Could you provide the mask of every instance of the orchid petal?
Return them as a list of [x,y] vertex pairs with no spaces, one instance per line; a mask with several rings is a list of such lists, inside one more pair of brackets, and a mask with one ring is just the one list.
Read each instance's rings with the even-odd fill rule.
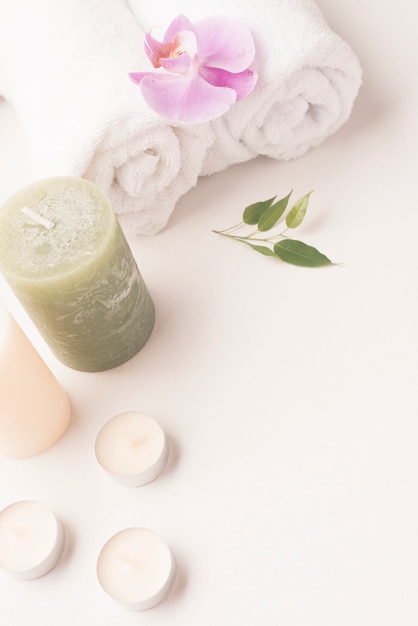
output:
[[194,25],[187,17],[183,15],[179,15],[171,22],[166,31],[164,37],[164,42],[172,42],[177,34],[181,31],[188,30],[194,32]]
[[171,43],[162,43],[152,37],[149,32],[145,34],[144,48],[147,55],[153,66],[157,68],[161,66],[160,61],[161,58],[169,57],[171,50]]
[[254,58],[255,52],[254,43],[250,32],[246,25],[236,19],[225,17],[210,17],[200,20],[194,24],[198,46],[198,54],[199,58],[204,65],[220,68],[235,73],[241,72],[248,68]]
[[200,123],[209,121],[223,115],[237,99],[235,91],[226,87],[218,87],[210,84],[198,75],[188,78],[175,74],[163,75],[156,73],[151,73],[141,77],[141,92],[148,105],[155,111],[161,115],[178,122],[189,123]]
[[177,56],[181,54],[187,53],[191,55],[195,55],[197,51],[197,44],[196,35],[192,31],[188,30],[184,30],[177,33],[172,43],[171,51],[169,56]]
[[144,77],[149,76],[154,76],[158,75],[154,72],[133,72],[128,74],[129,78],[136,84],[140,84]]
[[161,59],[161,66],[166,70],[170,72],[185,75],[190,71],[192,64],[192,60],[189,54],[182,53],[178,56],[170,57],[172,58]]
[[200,68],[200,73],[204,79],[213,85],[221,87],[228,87],[234,90],[237,95],[236,99],[239,100],[247,96],[253,89],[258,79],[258,75],[257,73],[247,69],[239,73],[232,73],[217,68],[205,67]]

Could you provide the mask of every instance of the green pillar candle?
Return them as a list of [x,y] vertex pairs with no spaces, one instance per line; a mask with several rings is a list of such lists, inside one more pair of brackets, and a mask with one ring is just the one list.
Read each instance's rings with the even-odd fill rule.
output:
[[93,184],[82,179],[71,177],[58,177],[38,181],[22,189],[6,201],[0,209],[0,271],[58,359],[73,369],[92,372],[113,368],[129,360],[144,346],[152,332],[155,316],[153,303],[115,215],[105,195]]

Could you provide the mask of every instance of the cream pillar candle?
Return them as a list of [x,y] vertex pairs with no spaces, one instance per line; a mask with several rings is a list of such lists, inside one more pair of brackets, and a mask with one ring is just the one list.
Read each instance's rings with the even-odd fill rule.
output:
[[62,553],[64,546],[64,531],[61,523],[47,507],[39,502],[28,500],[13,503],[0,511],[0,567],[17,578],[24,579],[33,579],[44,575],[56,565]]
[[102,428],[97,436],[95,448],[96,457],[101,466],[106,470],[117,480],[123,484],[133,487],[143,485],[155,479],[163,469],[168,459],[168,445],[164,431],[154,419],[147,415],[137,412],[126,412],[111,418]]
[[155,606],[163,600],[169,591],[173,583],[175,575],[175,564],[171,551],[163,540],[151,530],[145,528],[136,527],[123,530],[111,537],[101,550],[97,564],[97,574],[100,584],[108,594],[127,608],[138,610],[145,610]]
[[99,371],[116,367],[134,356],[146,344],[154,325],[154,306],[127,242],[107,198],[95,185],[82,179],[70,177],[59,177],[36,182],[19,191],[6,201],[0,209],[0,270],[56,356],[69,367],[84,371]]
[[67,394],[6,308],[0,302],[0,454],[14,458],[23,458],[38,454],[48,449],[60,439],[69,424],[71,409],[70,401]]

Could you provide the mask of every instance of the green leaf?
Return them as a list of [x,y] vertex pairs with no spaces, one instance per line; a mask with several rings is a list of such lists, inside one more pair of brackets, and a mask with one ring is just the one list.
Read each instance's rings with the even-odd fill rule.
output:
[[286,223],[287,227],[293,229],[299,226],[302,222],[305,217],[308,205],[310,194],[311,196],[312,190],[296,202],[289,212],[286,217]]
[[246,207],[243,213],[243,220],[245,224],[251,225],[255,225],[259,220],[261,216],[264,212],[272,203],[275,200],[276,196],[275,196],[267,200],[258,202],[257,202]]
[[283,214],[286,209],[292,190],[287,196],[279,200],[275,203],[268,207],[262,214],[258,222],[258,230],[262,232],[269,230],[274,226]]
[[274,252],[281,260],[294,265],[306,267],[316,267],[328,265],[333,265],[332,261],[316,249],[298,240],[287,239],[277,242],[274,246]]
[[276,256],[275,252],[270,248],[263,246],[252,244],[246,241],[243,243],[247,243],[251,248],[260,253],[266,256]]

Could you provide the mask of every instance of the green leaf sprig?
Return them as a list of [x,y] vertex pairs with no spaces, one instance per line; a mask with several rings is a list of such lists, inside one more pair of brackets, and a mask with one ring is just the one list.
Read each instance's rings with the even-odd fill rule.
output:
[[[288,195],[278,200],[274,197],[247,206],[244,210],[241,222],[223,230],[214,230],[215,233],[246,244],[256,251],[266,256],[272,256],[294,265],[306,267],[317,267],[334,264],[330,259],[315,248],[306,244],[301,241],[290,238],[287,234],[288,230],[296,229],[304,220],[307,210],[311,191],[299,199],[290,209],[284,217],[289,201],[292,191]],[[272,229],[280,221],[283,216],[286,227],[278,233],[262,238],[262,234]],[[245,226],[257,226],[256,230],[246,235],[241,235],[233,232]]]

